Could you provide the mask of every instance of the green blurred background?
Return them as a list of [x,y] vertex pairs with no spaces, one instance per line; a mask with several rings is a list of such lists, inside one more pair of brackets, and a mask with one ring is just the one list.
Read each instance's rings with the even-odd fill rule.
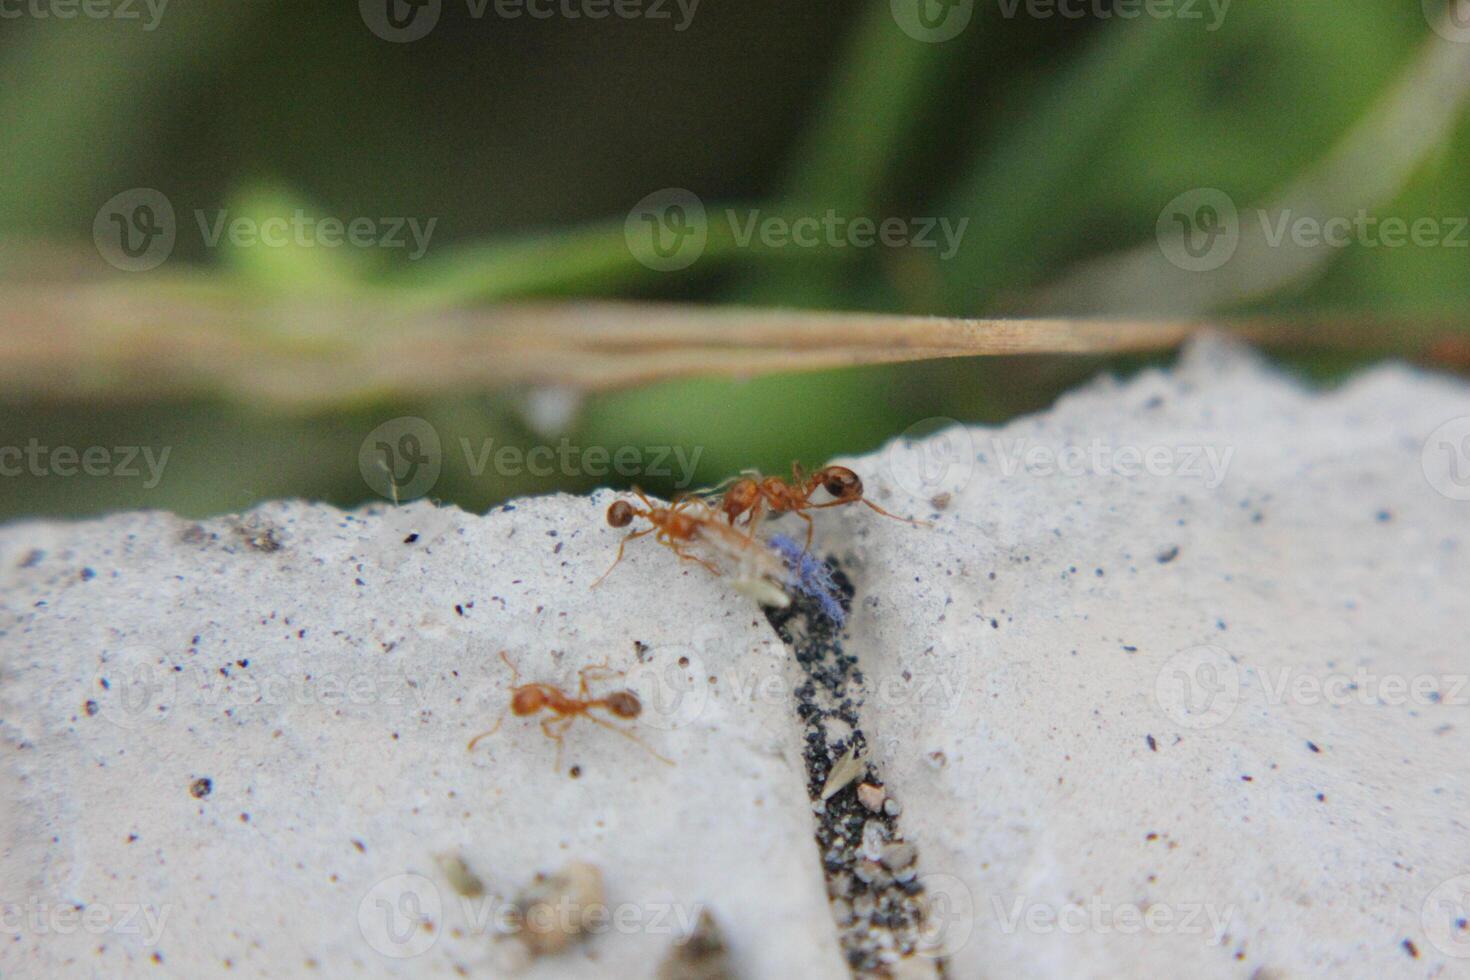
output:
[[[1152,244],[1162,208],[1191,188],[1220,188],[1242,205],[1269,199],[1310,171],[1399,83],[1429,44],[1438,1],[1238,0],[1231,4],[1176,0],[1170,17],[1067,16],[997,0],[930,9],[969,21],[942,43],[903,29],[905,1],[703,0],[690,16],[671,0],[657,17],[507,17],[466,0],[444,0],[433,30],[409,44],[385,40],[368,27],[372,6],[251,0],[167,4],[158,20],[137,0],[140,19],[36,16],[66,0],[3,0],[22,14],[0,20],[0,258],[11,274],[112,275],[93,244],[93,223],[105,201],[134,187],[159,189],[179,211],[179,242],[162,270],[128,274],[137,289],[159,275],[206,277],[252,297],[387,289],[449,308],[531,296],[586,296],[962,315],[1023,314],[1040,308],[1035,296],[1089,259]],[[443,471],[429,495],[476,511],[512,496],[635,482],[667,494],[673,478],[475,473],[459,447],[556,445],[700,448],[699,483],[751,466],[783,472],[790,462],[870,450],[924,418],[996,421],[1045,406],[1062,390],[1101,369],[1132,370],[1141,360],[1033,357],[662,384],[575,401],[564,392],[519,390],[293,412],[232,398],[89,405],[4,401],[0,446],[168,447],[164,479],[23,474],[0,478],[0,519],[153,506],[198,515],[242,510],[263,499],[298,496],[350,505],[378,498],[358,470],[363,439],[379,424],[402,415],[427,419],[444,443]],[[943,260],[933,248],[729,248],[714,243],[688,269],[657,273],[634,260],[623,222],[638,201],[668,187],[692,190],[715,215],[730,206],[740,213],[969,218],[958,253]],[[1460,317],[1470,306],[1470,250],[1440,247],[1334,249],[1330,262],[1243,305],[1207,312]],[[233,214],[435,219],[429,251],[415,262],[402,249],[206,247],[191,215],[226,208]],[[1463,115],[1375,212],[1409,217],[1470,215],[1469,129]],[[1144,297],[1126,311],[1074,299],[1068,313],[1166,311],[1168,296]],[[1294,368],[1331,376],[1353,360],[1296,361]]]

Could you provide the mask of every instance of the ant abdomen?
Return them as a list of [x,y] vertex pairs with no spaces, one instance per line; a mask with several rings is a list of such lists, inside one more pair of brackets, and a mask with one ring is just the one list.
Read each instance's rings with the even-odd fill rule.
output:
[[641,703],[637,696],[630,691],[623,690],[611,693],[602,699],[602,703],[611,713],[620,718],[627,719],[634,719],[640,716],[642,708]]

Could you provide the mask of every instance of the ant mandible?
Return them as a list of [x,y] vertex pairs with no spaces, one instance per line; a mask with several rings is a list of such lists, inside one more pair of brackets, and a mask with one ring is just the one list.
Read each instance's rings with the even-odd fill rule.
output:
[[[810,551],[815,523],[806,511],[859,503],[886,517],[923,527],[933,526],[924,522],[901,517],[885,510],[865,497],[862,479],[850,468],[833,464],[807,476],[797,461],[792,463],[793,476],[790,484],[778,477],[761,477],[757,474],[739,478],[725,490],[720,498],[720,508],[732,526],[741,515],[746,515],[746,526],[753,528],[760,521],[763,508],[773,513],[792,512],[807,523],[806,551]],[[820,487],[835,499],[823,503],[811,504],[811,498]]]
[[[545,709],[557,717],[541,719],[540,726],[543,733],[557,743],[555,767],[559,770],[561,765],[564,732],[579,716],[621,735],[638,744],[661,762],[672,765],[672,761],[659,754],[635,735],[591,714],[593,708],[601,709],[620,719],[633,720],[642,714],[642,704],[636,694],[628,690],[616,691],[602,698],[590,698],[587,675],[592,672],[607,671],[607,663],[583,668],[578,672],[579,684],[578,696],[573,697],[554,685],[542,683],[518,685],[519,672],[504,650],[498,654],[512,672],[512,696],[507,710],[518,717],[531,716]],[[492,728],[474,737],[466,747],[471,752],[479,742],[497,732],[506,715],[504,711]]]

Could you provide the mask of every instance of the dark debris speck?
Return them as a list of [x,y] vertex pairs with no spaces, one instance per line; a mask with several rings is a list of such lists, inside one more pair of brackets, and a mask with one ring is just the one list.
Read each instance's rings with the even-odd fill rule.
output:
[[275,527],[266,524],[255,522],[241,523],[235,527],[236,534],[242,539],[246,546],[252,550],[264,553],[272,553],[280,551],[283,547],[279,532]]

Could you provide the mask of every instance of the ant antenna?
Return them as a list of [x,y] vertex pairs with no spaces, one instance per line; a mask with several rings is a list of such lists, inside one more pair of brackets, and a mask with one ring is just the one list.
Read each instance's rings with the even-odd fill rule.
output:
[[[509,708],[508,704],[503,710],[492,728],[476,736],[468,743],[467,751],[473,751],[476,745],[483,739],[495,734],[501,725]],[[517,684],[519,676],[518,671],[508,658],[506,650],[502,649],[499,653],[500,657],[512,671],[511,685],[513,690]]]
[[660,754],[645,742],[634,734],[593,715],[589,712],[585,716],[591,721],[603,727],[615,732],[636,743],[656,759],[668,765],[676,765],[673,761]]

